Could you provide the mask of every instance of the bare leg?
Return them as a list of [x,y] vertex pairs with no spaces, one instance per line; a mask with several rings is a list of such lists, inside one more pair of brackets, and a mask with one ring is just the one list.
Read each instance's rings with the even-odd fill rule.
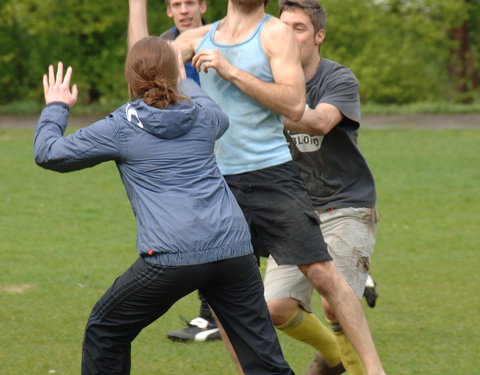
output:
[[316,289],[328,302],[345,333],[362,360],[368,375],[383,375],[385,374],[377,352],[362,308],[358,300],[353,291],[344,279],[340,275],[332,261],[327,261],[303,265],[299,265],[299,269],[308,277]]
[[240,375],[244,375],[244,373],[240,363],[233,347],[222,325],[213,311],[210,309],[211,312],[215,320],[216,324],[219,329],[220,334],[222,338],[222,340],[229,354],[237,369],[238,374]]

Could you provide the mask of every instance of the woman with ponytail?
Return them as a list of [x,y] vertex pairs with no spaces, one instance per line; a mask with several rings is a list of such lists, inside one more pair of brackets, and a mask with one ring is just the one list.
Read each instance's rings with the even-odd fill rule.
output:
[[293,374],[284,359],[263,296],[263,286],[252,247],[247,223],[217,166],[213,150],[215,141],[228,128],[228,118],[212,100],[190,79],[180,79],[179,57],[168,43],[158,38],[148,37],[140,41],[129,51],[125,66],[125,75],[132,99],[105,118],[70,135],[64,136],[70,108],[75,104],[78,92],[76,85],[70,86],[72,67],[63,75],[63,64],[59,62],[56,74],[52,65],[43,79],[46,106],[43,110],[35,130],[34,143],[35,162],[42,167],[61,172],[75,171],[111,160],[115,161],[136,219],[138,259],[110,287],[95,305],[88,320],[83,341],[82,374],[130,374],[130,344],[141,330],[161,316],[179,299],[197,289],[201,291],[223,325],[238,355],[245,374]]

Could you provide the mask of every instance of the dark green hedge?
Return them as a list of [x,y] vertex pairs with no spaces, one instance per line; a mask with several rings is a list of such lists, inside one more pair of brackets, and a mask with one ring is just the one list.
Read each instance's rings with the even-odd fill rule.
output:
[[[480,0],[322,0],[329,15],[327,39],[321,51],[323,56],[336,60],[350,67],[360,80],[362,100],[380,103],[409,103],[423,101],[450,101],[478,99],[478,90],[473,82],[465,82],[466,90],[459,92],[457,79],[464,79],[453,73],[452,65],[464,63],[454,59],[458,42],[452,39],[451,30],[468,24],[470,41],[469,52],[474,69],[479,64]],[[123,76],[123,65],[126,52],[126,38],[128,11],[128,0],[103,1],[93,0],[3,0],[0,5],[0,105],[16,101],[42,101],[41,77],[49,64],[61,60],[74,67],[74,80],[80,88],[80,104],[108,102],[127,98],[127,91]],[[149,29],[152,34],[158,34],[172,25],[172,21],[166,17],[163,0],[149,0]],[[205,19],[210,22],[225,15],[226,0],[207,0],[210,6]],[[277,13],[277,2],[272,0],[267,9],[272,15]]]

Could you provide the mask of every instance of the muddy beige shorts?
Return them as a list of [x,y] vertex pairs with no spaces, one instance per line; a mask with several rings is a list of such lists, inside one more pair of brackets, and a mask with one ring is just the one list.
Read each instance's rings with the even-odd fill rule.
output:
[[[368,273],[370,261],[374,248],[376,236],[376,226],[378,218],[375,208],[340,208],[323,211],[317,211],[321,222],[321,229],[330,254],[340,273],[352,288],[359,299],[363,294]],[[278,266],[273,259],[268,257],[264,283],[266,300],[292,298],[298,300],[304,309],[311,312],[311,299],[313,287],[297,266],[286,265]]]

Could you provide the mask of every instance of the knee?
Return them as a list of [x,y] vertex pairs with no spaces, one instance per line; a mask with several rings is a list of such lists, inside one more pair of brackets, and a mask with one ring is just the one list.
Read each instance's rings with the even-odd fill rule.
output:
[[298,266],[300,270],[304,273],[314,286],[315,288],[321,295],[326,297],[332,294],[335,290],[341,281],[341,277],[333,262],[334,261],[327,261],[323,262],[320,262],[302,265]]
[[271,300],[267,301],[268,309],[274,325],[278,326],[283,324],[288,321],[291,316],[295,313],[299,305],[297,300],[290,298],[282,299]]

